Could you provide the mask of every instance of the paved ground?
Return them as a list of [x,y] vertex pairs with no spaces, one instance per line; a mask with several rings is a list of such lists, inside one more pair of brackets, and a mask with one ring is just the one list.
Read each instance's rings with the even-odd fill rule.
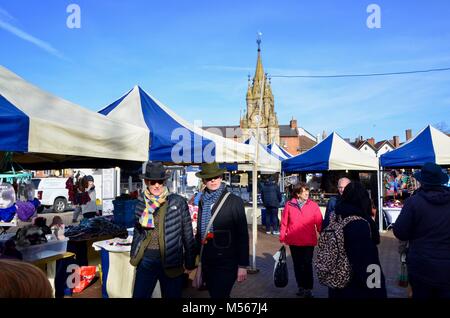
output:
[[[256,274],[249,274],[247,280],[242,283],[236,283],[232,293],[232,297],[237,298],[296,298],[295,292],[297,291],[291,256],[288,253],[289,281],[288,287],[282,288],[276,288],[273,284],[272,276],[274,261],[272,255],[279,249],[280,245],[277,238],[271,235],[266,235],[261,228],[258,234],[258,246],[257,251],[256,266],[260,271]],[[386,277],[386,281],[388,292],[388,297],[393,298],[405,298],[407,295],[406,289],[395,286],[399,268],[399,257],[397,251],[397,241],[391,232],[382,233],[381,243],[379,247],[380,256],[382,267]],[[73,296],[79,298],[90,298],[101,297],[101,284],[99,280],[89,287],[83,293]],[[207,291],[198,291],[192,288],[186,288],[183,292],[183,296],[187,298],[205,298],[209,297]],[[314,289],[313,292],[317,298],[327,298],[327,288],[321,286],[315,277]]]

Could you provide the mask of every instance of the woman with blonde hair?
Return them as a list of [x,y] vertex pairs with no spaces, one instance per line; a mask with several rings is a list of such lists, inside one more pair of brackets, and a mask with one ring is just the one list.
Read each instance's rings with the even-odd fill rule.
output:
[[17,260],[0,259],[0,298],[53,298],[53,290],[48,279],[42,270],[32,264]]

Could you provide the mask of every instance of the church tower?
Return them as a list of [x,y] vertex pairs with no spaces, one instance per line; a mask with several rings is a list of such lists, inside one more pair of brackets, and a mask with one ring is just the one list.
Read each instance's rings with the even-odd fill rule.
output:
[[[247,140],[251,135],[256,136],[258,120],[260,120],[260,142],[263,144],[269,144],[273,142],[280,143],[280,135],[278,121],[276,113],[274,110],[274,99],[271,88],[270,78],[268,78],[267,73],[264,73],[261,56],[261,47],[260,49],[261,40],[259,36],[257,40],[258,48],[257,62],[255,74],[251,83],[249,76],[248,88],[246,98],[247,109],[240,123],[243,141]],[[262,106],[261,103],[261,95],[262,97]]]

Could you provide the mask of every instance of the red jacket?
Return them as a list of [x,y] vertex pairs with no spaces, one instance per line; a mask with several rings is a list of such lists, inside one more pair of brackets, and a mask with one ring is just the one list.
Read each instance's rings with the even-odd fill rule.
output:
[[300,210],[297,204],[297,199],[292,199],[287,202],[283,211],[280,230],[280,242],[288,245],[303,246],[317,246],[317,238],[316,229],[320,233],[322,225],[322,214],[317,203],[309,199],[306,202]]

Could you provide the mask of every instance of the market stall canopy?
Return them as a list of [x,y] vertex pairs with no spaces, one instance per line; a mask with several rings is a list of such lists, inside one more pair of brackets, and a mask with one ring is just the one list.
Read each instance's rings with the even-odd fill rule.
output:
[[378,170],[378,163],[376,158],[363,153],[348,143],[336,133],[334,132],[321,142],[306,152],[286,160],[282,160],[282,170],[286,172],[310,172],[336,170],[347,170],[370,171]]
[[136,144],[145,145],[149,143],[148,133],[143,129],[123,122],[115,121],[68,101],[50,94],[29,83],[4,67],[0,66],[0,152],[15,152],[13,161],[28,167],[32,166],[37,168],[41,164],[55,167],[60,166],[70,167],[72,159],[78,167],[85,160],[89,160],[90,164],[99,163],[104,159],[116,164],[122,161],[147,161],[147,151],[135,148]]
[[277,143],[273,142],[273,143],[268,145],[267,147],[269,151],[270,152],[276,155],[282,159],[282,160],[292,158],[293,156],[279,146]]
[[196,163],[216,161],[220,163],[251,162],[255,152],[252,147],[212,133],[190,123],[180,117],[165,105],[147,93],[139,86],[135,86],[132,90],[110,105],[99,111],[99,113],[113,119],[121,120],[146,129],[150,137],[150,148],[146,148],[148,152],[148,159],[160,161],[167,163]]
[[[263,145],[257,142],[256,137],[252,136],[246,141],[254,150],[257,145],[258,147],[258,164],[257,168],[259,172],[266,173],[273,173],[280,172],[281,166],[281,158],[274,154],[269,153],[268,149]],[[243,164],[239,164],[236,170],[245,171],[251,171],[252,169],[250,165]]]
[[384,167],[400,167],[404,168],[411,167],[420,167],[427,162],[433,162],[440,165],[450,165],[450,137],[430,125],[425,128],[415,137],[396,149],[384,154],[380,158],[380,164]]

